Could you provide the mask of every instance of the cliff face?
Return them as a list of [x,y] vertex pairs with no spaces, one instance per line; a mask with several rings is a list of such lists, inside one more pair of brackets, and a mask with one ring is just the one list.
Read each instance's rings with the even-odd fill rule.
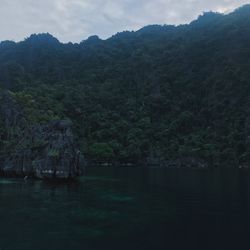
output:
[[82,175],[84,171],[84,161],[82,155],[75,145],[71,128],[72,126],[72,122],[68,120],[58,120],[52,121],[44,125],[38,124],[31,124],[26,120],[21,108],[9,92],[5,92],[0,95],[1,108],[0,109],[0,116],[5,128],[5,137],[0,139],[4,142],[2,146],[2,150],[0,169],[1,173],[5,175],[22,176],[32,176],[43,179],[45,178],[68,179]]

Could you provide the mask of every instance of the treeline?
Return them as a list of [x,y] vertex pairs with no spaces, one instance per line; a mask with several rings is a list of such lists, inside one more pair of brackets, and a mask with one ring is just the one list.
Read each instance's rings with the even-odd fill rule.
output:
[[[190,24],[177,26],[167,26],[152,25],[135,32],[121,32],[106,40],[101,40],[96,35],[78,44],[63,44],[49,34],[32,35],[23,41],[18,43],[7,41],[0,43],[0,88],[10,90],[23,108],[30,121],[35,123],[62,118],[69,118],[73,121],[75,136],[86,158],[100,162],[125,162],[136,163],[154,159],[167,160],[194,158],[202,160],[214,165],[247,165],[250,159],[250,6],[246,5],[227,15],[209,12],[204,14]],[[7,140],[3,126],[0,120],[0,150],[3,150]]]

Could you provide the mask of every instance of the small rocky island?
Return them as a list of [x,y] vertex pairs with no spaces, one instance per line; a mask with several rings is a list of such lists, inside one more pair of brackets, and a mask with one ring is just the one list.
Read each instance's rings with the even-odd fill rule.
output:
[[1,175],[7,176],[26,177],[31,177],[43,179],[71,179],[81,175],[84,173],[84,160],[82,155],[75,143],[72,132],[72,122],[69,120],[53,120],[46,123],[32,124],[25,116],[21,106],[16,101],[12,93],[8,91],[0,92],[0,117],[5,129],[4,138],[0,138],[1,140],[0,171]]

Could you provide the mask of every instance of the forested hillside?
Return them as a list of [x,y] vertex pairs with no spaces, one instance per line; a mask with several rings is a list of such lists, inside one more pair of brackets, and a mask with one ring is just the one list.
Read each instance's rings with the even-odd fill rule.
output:
[[[106,40],[101,40],[96,35],[78,44],[63,44],[49,34],[33,35],[21,42],[4,41],[0,43],[0,87],[11,91],[31,122],[42,123],[55,119],[71,119],[74,125],[74,133],[83,153],[87,159],[102,162],[134,163],[157,160],[171,160],[193,158],[218,166],[240,166],[250,164],[250,5],[246,5],[227,15],[209,12],[202,15],[196,20],[187,25],[173,26],[150,25],[135,32],[121,32]],[[5,130],[0,120],[0,150],[4,152],[8,143]]]

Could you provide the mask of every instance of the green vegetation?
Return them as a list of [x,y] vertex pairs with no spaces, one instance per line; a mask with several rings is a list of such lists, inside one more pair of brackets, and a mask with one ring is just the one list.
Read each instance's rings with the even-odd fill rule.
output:
[[[52,119],[69,118],[73,121],[76,138],[86,158],[97,161],[130,162],[142,162],[149,157],[170,160],[192,157],[217,165],[238,165],[247,164],[250,160],[250,69],[250,6],[246,5],[230,14],[205,13],[189,25],[173,26],[148,26],[136,32],[121,32],[106,40],[102,40],[97,37],[91,37],[79,44],[62,44],[49,34],[34,35],[19,43],[8,41],[0,43],[0,83],[1,87],[12,91],[24,110],[30,122],[46,122]],[[4,138],[3,126],[0,119],[0,137]]]

